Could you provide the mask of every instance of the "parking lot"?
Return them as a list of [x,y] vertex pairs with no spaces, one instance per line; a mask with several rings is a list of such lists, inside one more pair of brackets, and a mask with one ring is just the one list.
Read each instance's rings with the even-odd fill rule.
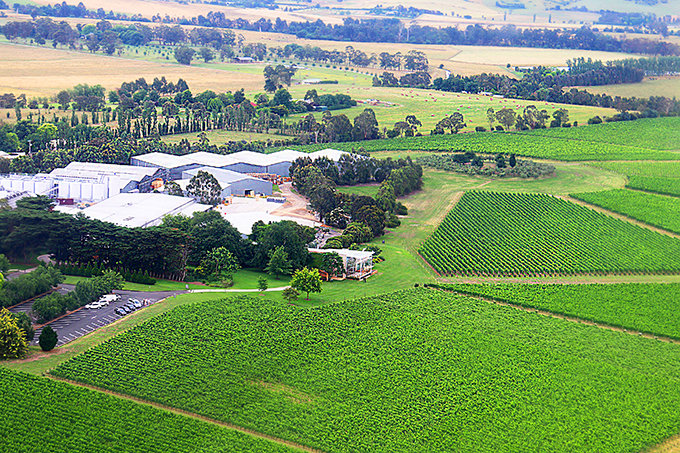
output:
[[[163,292],[144,292],[122,291],[115,291],[113,292],[122,296],[119,301],[111,302],[110,305],[97,309],[89,309],[83,308],[59,319],[49,323],[57,333],[58,337],[57,347],[62,346],[80,337],[109,324],[123,317],[114,312],[115,309],[124,305],[131,299],[136,299],[140,301],[144,299],[148,299],[150,305],[170,296],[183,293],[185,291]],[[32,344],[37,344],[42,328],[36,330],[34,340]],[[143,310],[147,307],[143,307],[138,310]]]

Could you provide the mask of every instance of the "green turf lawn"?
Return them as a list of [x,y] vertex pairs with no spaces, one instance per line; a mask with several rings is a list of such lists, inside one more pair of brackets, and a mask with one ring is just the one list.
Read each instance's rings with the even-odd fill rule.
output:
[[0,437],[0,451],[9,452],[49,451],[53,453],[108,452],[170,453],[239,451],[256,453],[263,452],[293,452],[299,450],[199,420],[62,382],[0,368],[0,411],[3,415],[3,424],[6,428],[5,434]]
[[243,297],[182,307],[131,330],[71,360],[53,372],[57,375],[162,403],[310,446],[329,453],[349,451],[394,452],[498,452],[537,451],[606,452],[639,451],[677,432],[680,416],[675,404],[680,396],[680,381],[675,364],[680,358],[678,346],[627,335],[426,289],[410,290],[304,309],[256,297]]

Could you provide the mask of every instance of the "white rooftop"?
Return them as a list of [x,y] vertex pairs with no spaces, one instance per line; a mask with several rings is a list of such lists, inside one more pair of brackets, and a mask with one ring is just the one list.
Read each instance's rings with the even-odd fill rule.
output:
[[200,204],[189,198],[153,193],[121,193],[79,211],[91,218],[109,222],[126,227],[146,227],[159,224],[164,216],[170,214],[183,214],[190,217],[195,212],[211,210],[211,205]]
[[187,158],[191,162],[200,164],[205,166],[216,167],[220,167],[237,163],[240,161],[232,158],[233,155],[223,155],[201,151],[201,152],[192,153],[184,156],[183,157]]
[[141,180],[145,176],[152,176],[157,170],[156,168],[125,165],[79,162],[71,162],[64,168],[56,168],[49,175],[68,176],[76,177],[81,176],[89,176],[93,174],[100,175],[119,175],[123,179]]
[[195,162],[185,156],[180,156],[163,153],[155,152],[142,155],[134,156],[135,159],[154,165],[165,168],[173,168],[191,164]]
[[255,180],[261,182],[265,180],[252,177],[245,174],[236,172],[226,169],[210,167],[200,167],[195,169],[187,170],[184,172],[193,176],[197,175],[200,170],[212,174],[216,178],[220,185],[233,183],[234,182],[244,180]]
[[251,212],[247,212],[223,214],[224,218],[230,222],[242,235],[250,235],[252,232],[252,225],[258,221],[262,221],[266,224],[273,222],[278,222],[286,220],[290,220],[302,225],[313,227],[320,226],[320,223],[315,221],[288,216],[278,216],[259,211],[255,211]]
[[345,249],[327,249],[309,248],[309,253],[329,253],[334,252],[341,256],[353,258],[359,260],[363,260],[369,258],[373,256],[373,252],[369,251],[364,251]]
[[309,156],[312,160],[314,160],[320,157],[325,157],[336,162],[339,161],[342,156],[349,153],[342,151],[329,148],[326,149],[310,153]]

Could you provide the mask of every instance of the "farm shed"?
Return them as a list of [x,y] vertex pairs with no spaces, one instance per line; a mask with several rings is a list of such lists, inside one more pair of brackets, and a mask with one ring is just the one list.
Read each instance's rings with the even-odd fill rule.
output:
[[[101,199],[110,197],[121,192],[125,193],[137,190],[141,192],[151,192],[151,182],[158,178],[167,179],[167,170],[160,168],[110,164],[78,162],[71,162],[67,167],[54,169],[49,176],[53,179],[59,181],[59,197],[77,199]],[[104,184],[107,190],[105,196],[87,196],[94,191],[88,184]],[[66,184],[69,184],[69,191],[65,190]]]

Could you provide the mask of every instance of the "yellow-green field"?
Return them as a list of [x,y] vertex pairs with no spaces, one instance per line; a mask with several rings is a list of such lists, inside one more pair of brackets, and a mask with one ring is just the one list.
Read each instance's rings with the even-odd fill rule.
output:
[[680,76],[665,76],[663,77],[656,77],[646,78],[640,83],[610,85],[591,87],[582,87],[590,92],[600,94],[608,94],[612,96],[633,97],[645,97],[656,96],[675,97],[680,98]]

